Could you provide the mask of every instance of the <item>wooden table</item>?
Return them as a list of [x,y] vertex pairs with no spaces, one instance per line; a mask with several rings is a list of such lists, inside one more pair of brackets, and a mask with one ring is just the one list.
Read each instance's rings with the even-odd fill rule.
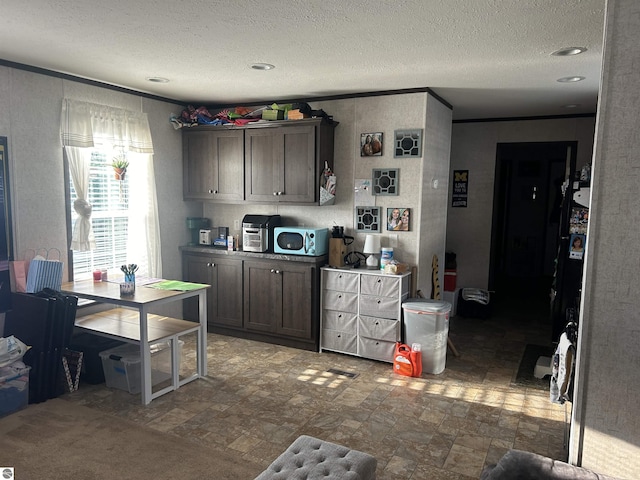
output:
[[[142,404],[147,405],[155,398],[178,388],[186,383],[207,375],[207,308],[206,289],[209,285],[186,291],[164,290],[145,285],[137,285],[134,296],[121,296],[118,282],[95,282],[91,280],[63,283],[61,291],[67,294],[121,307],[76,318],[75,326],[90,333],[139,345],[141,362],[141,390]],[[161,341],[169,341],[171,345],[171,360],[172,370],[171,385],[152,393],[150,346]],[[199,301],[199,323],[149,313],[152,308],[162,304],[181,300],[198,295]],[[197,333],[197,365],[196,372],[190,376],[181,379],[179,375],[178,341],[180,336],[193,332]]]

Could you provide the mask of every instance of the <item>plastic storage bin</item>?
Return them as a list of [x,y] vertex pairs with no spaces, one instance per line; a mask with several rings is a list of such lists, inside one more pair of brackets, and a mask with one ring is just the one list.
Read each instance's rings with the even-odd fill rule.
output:
[[423,373],[440,374],[445,370],[449,323],[449,314],[451,310],[451,304],[435,300],[417,299],[409,299],[402,304],[404,319],[404,336],[406,344],[420,343],[421,347]]
[[29,372],[31,368],[20,361],[0,368],[0,418],[15,412],[27,406],[29,398]]
[[100,352],[126,344],[123,342],[87,333],[81,333],[72,337],[69,349],[71,350],[83,352],[83,359],[80,380],[89,384],[100,384],[105,382],[104,371],[100,355]]
[[[133,344],[126,344],[100,352],[107,387],[116,388],[127,391],[132,394],[141,393],[141,371],[140,346]],[[171,363],[171,353],[170,342],[167,341],[151,345],[151,367],[152,387],[171,378],[172,374]],[[181,357],[181,349],[184,342],[179,339],[177,347],[179,360]],[[178,369],[181,367],[178,362]]]

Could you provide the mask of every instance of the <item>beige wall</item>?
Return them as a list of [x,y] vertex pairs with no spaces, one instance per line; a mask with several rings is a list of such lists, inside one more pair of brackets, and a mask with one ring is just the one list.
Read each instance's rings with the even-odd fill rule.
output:
[[[59,78],[6,67],[0,67],[0,134],[8,139],[10,188],[11,192],[14,250],[19,259],[26,249],[42,247],[55,247],[63,253],[63,259],[68,266],[64,189],[64,175],[61,144],[59,134],[62,101],[65,97],[147,112],[155,150],[154,159],[157,187],[164,276],[178,279],[181,275],[181,263],[177,246],[186,243],[188,235],[184,218],[199,213],[199,209],[182,201],[182,188],[181,133],[172,128],[168,119],[171,112],[179,112],[182,107],[124,93]],[[178,315],[170,306],[165,312],[170,315]]]
[[[451,110],[426,92],[407,94],[356,98],[313,103],[313,108],[322,109],[340,123],[335,130],[334,169],[337,176],[337,196],[335,205],[319,207],[261,205],[237,206],[204,204],[204,216],[210,218],[213,226],[233,226],[236,219],[241,220],[244,214],[281,214],[288,224],[330,228],[334,225],[344,226],[347,234],[356,237],[351,250],[362,251],[365,234],[354,232],[354,179],[371,179],[373,168],[400,168],[399,196],[376,196],[373,204],[384,208],[407,207],[412,211],[412,223],[410,232],[394,232],[397,238],[395,246],[391,235],[383,226],[381,245],[394,247],[394,259],[418,266],[418,287],[428,296],[431,291],[431,261],[434,254],[443,259],[446,227],[446,204],[448,193],[449,152],[451,137]],[[392,146],[394,132],[398,129],[422,129],[424,141],[422,158],[395,158]],[[384,143],[382,156],[360,157],[360,133],[383,132]],[[433,188],[433,179],[438,179],[438,189]],[[444,282],[440,271],[440,283]]]
[[453,181],[453,170],[469,170],[468,208],[452,208],[449,199],[446,249],[457,254],[457,287],[487,288],[489,275],[496,153],[498,143],[525,142],[577,141],[577,169],[591,162],[595,118],[588,117],[545,120],[532,120],[458,123],[454,124],[451,145],[451,169],[449,184]]
[[640,251],[637,247],[640,221],[640,155],[638,151],[639,136],[640,84],[640,3],[636,0],[609,0],[607,8],[602,82],[598,110],[590,218],[585,259],[585,275],[580,323],[576,397],[571,434],[570,460],[596,471],[628,479],[640,479],[640,418],[638,414],[640,387]]

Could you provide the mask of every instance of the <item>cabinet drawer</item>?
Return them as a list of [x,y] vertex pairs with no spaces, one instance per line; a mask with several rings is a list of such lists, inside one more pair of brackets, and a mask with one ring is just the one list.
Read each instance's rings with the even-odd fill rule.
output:
[[359,330],[358,332],[360,337],[367,337],[373,339],[390,341],[395,342],[400,340],[400,321],[373,317],[361,316],[359,319]]
[[357,315],[353,313],[347,312],[328,310],[323,310],[322,327],[324,329],[334,330],[353,334],[357,334]]
[[400,283],[400,279],[392,276],[378,275],[362,275],[361,282],[361,294],[380,296],[393,297],[397,297],[399,293]]
[[365,295],[361,295],[359,300],[360,304],[360,314],[395,319],[399,318],[400,313],[399,312],[400,302],[398,298],[379,296]]
[[321,348],[323,349],[339,351],[341,352],[355,354],[357,353],[357,344],[356,340],[357,336],[355,334],[351,334],[329,329],[322,329],[322,341]]
[[354,273],[338,272],[329,272],[325,271],[324,280],[324,287],[325,289],[356,293],[358,290],[358,281],[359,275]]
[[364,357],[392,363],[396,343],[362,337],[358,337],[358,354]]
[[345,312],[356,313],[358,304],[358,297],[356,293],[346,293],[341,291],[325,290],[323,293],[323,308]]

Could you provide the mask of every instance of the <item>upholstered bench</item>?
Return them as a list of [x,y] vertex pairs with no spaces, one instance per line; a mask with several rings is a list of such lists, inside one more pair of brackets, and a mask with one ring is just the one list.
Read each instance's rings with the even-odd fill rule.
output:
[[375,480],[377,463],[376,458],[368,454],[306,435],[302,435],[295,440],[267,469],[254,480],[303,480],[308,479],[337,480]]

